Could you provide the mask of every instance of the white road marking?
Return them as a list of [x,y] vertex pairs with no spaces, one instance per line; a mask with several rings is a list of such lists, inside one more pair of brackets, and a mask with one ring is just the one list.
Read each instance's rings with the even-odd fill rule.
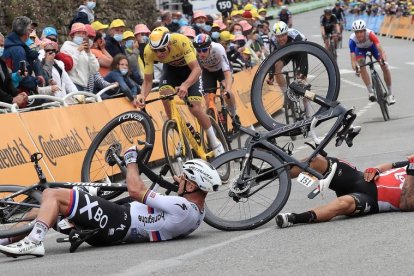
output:
[[172,257],[167,259],[159,260],[149,260],[139,264],[135,266],[130,267],[126,270],[119,273],[118,275],[137,275],[137,273],[141,275],[146,274],[152,274],[158,271],[163,270],[174,267],[180,266],[186,264],[186,260],[202,255],[208,251],[226,246],[232,243],[236,243],[242,240],[247,239],[254,236],[260,235],[271,230],[275,231],[274,228],[266,228],[268,229],[257,230],[253,230],[247,233],[222,242],[205,247],[197,249],[181,255]]
[[377,103],[375,102],[370,102],[360,110],[357,113],[357,117],[359,117],[371,108]]
[[407,62],[404,64],[413,65],[414,67],[414,62]]
[[348,74],[355,73],[355,71],[354,70],[346,69],[341,69],[339,70],[340,74]]
[[355,86],[359,88],[363,88],[366,89],[366,86],[364,85],[359,84],[352,81],[347,80],[345,79],[341,79],[341,83],[342,82]]

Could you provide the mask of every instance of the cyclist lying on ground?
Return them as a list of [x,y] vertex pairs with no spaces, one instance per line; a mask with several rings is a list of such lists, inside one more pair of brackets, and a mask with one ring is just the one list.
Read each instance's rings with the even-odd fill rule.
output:
[[[323,222],[328,221],[337,216],[344,215],[352,217],[355,216],[360,216],[390,211],[414,211],[414,155],[408,156],[409,164],[407,167],[401,167],[402,162],[383,164],[373,168],[368,168],[363,172],[359,171],[352,165],[344,161],[334,158],[318,156],[311,164],[312,167],[322,173],[329,173],[333,163],[337,163],[336,172],[330,184],[329,188],[336,192],[337,198],[326,205],[319,206],[309,211],[302,213],[282,213],[276,216],[276,224],[281,228],[292,226],[293,224],[302,223]],[[291,170],[291,177],[297,177],[300,172],[296,167]]]
[[[45,252],[43,241],[49,228],[55,225],[60,214],[78,227],[85,229],[97,229],[97,233],[85,240],[92,246],[103,246],[117,244],[124,242],[163,241],[186,236],[198,228],[204,217],[204,204],[207,193],[217,189],[221,184],[221,180],[217,171],[208,163],[202,160],[194,159],[183,163],[183,176],[174,176],[174,180],[179,183],[178,196],[164,196],[148,189],[140,178],[136,162],[137,158],[137,151],[134,146],[126,151],[124,156],[127,167],[127,174],[126,181],[130,198],[127,203],[120,205],[78,190],[63,189],[46,189],[43,193],[41,206],[38,211],[35,225],[29,235],[22,240],[8,245],[0,245],[0,251],[10,257],[18,257],[24,255],[44,256]],[[0,243],[5,244],[10,239],[2,239]]]

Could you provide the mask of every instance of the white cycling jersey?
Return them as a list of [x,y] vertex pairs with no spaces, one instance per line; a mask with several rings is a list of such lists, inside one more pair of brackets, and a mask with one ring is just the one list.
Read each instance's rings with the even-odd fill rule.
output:
[[205,59],[198,59],[200,64],[202,68],[208,70],[206,71],[215,72],[221,70],[224,72],[226,71],[230,71],[230,67],[226,52],[226,51],[222,45],[218,43],[214,42],[211,43],[210,55]]
[[201,213],[197,205],[182,197],[176,196],[165,196],[155,192],[156,191],[149,190],[144,198],[143,204],[137,201],[130,203],[131,225],[129,231],[123,240],[128,242],[147,241],[163,241],[186,236],[198,228],[204,218],[204,213]]
[[355,33],[352,33],[349,39],[350,43],[349,44],[351,51],[351,52],[355,52],[356,47],[357,48],[364,49],[370,48],[373,44],[375,45],[379,44],[379,40],[378,38],[372,30],[368,29],[366,29],[364,38],[362,41],[358,41],[356,38],[356,37]]

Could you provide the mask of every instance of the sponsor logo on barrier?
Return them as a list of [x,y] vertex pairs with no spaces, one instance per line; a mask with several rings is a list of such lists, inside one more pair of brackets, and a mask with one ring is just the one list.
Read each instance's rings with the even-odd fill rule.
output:
[[[10,144],[8,143],[4,148],[0,148],[0,169],[5,169],[25,164],[29,162],[29,159],[26,159],[26,157],[30,156],[30,152],[21,139],[22,138],[17,138],[19,139],[13,139],[13,140]],[[25,151],[26,155],[24,153]]]
[[65,137],[55,138],[51,133],[47,139],[41,135],[38,136],[38,139],[44,153],[52,165],[57,166],[56,158],[73,154],[79,152],[83,151],[80,141],[85,147],[85,144],[82,139],[78,134],[76,129],[72,129],[68,135],[67,133]]
[[129,142],[132,144],[135,142],[133,138],[141,136],[145,136],[145,131],[142,125],[141,124],[137,124],[132,121],[121,125],[120,126],[120,127],[123,133]]
[[[109,132],[111,133],[108,133],[100,144],[100,146],[110,145],[117,141],[117,140],[113,132]],[[90,140],[93,141],[99,132],[100,131],[96,131],[94,127],[92,129],[88,127],[85,128],[85,129]]]

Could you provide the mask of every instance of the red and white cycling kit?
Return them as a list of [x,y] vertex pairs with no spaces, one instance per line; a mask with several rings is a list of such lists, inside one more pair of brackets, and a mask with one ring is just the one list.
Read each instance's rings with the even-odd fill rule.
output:
[[372,30],[368,29],[366,29],[365,33],[365,37],[363,41],[358,41],[356,38],[356,37],[355,33],[352,33],[350,37],[350,47],[352,52],[356,52],[354,51],[352,51],[354,47],[361,48],[369,48],[373,45],[377,45],[380,43],[378,38]]
[[176,196],[165,196],[150,190],[149,190],[144,198],[144,202],[142,203],[135,201],[130,203],[131,225],[123,241],[143,241],[147,240],[154,241],[161,241],[186,236],[198,228],[204,218],[204,215],[195,204],[182,197]]
[[395,211],[400,210],[399,207],[402,188],[406,177],[406,169],[404,166],[403,168],[399,168],[388,170],[380,174],[375,183],[377,187],[378,195],[378,206],[380,212]]

